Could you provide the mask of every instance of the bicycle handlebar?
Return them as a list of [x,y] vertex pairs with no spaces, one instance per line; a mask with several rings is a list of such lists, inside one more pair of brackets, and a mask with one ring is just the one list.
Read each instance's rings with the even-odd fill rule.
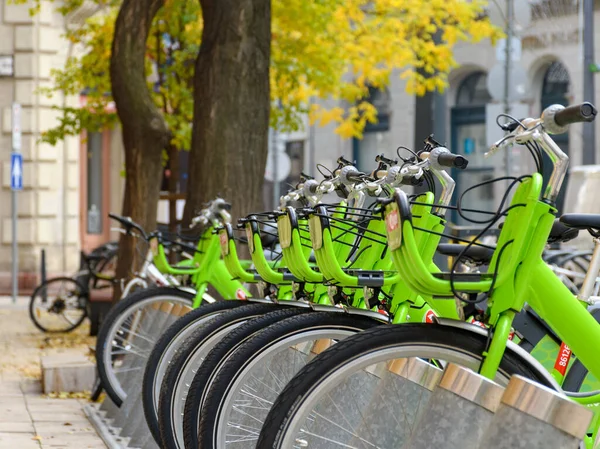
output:
[[347,185],[362,182],[364,177],[368,175],[359,171],[352,165],[347,165],[342,168],[339,175],[340,180],[343,184]]
[[451,153],[447,148],[443,147],[436,147],[430,151],[429,158],[432,168],[440,170],[444,167],[449,168],[457,168],[462,170],[466,168],[468,164],[468,160],[463,156]]
[[581,104],[570,106],[565,108],[559,109],[554,112],[553,117],[555,124],[560,127],[565,127],[571,124],[583,122],[590,122],[594,121],[597,111],[595,107],[589,102],[585,102]]
[[131,230],[134,229],[139,232],[142,237],[147,240],[147,236],[145,232],[141,226],[133,221],[130,217],[125,217],[110,213],[107,215],[112,219],[118,222],[126,228],[127,234],[131,234]]
[[486,154],[487,158],[500,149],[515,143],[523,145],[533,140],[538,143],[550,158],[554,167],[543,196],[544,200],[554,203],[558,195],[568,168],[569,158],[549,135],[565,133],[569,124],[581,122],[590,122],[594,120],[597,112],[595,107],[590,103],[586,102],[566,108],[560,105],[552,105],[546,108],[539,119],[528,118],[519,121],[517,127],[509,134],[491,146]]

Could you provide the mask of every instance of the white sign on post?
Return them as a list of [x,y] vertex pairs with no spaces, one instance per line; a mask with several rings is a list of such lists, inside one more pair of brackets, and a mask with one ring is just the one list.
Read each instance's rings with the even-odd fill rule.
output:
[[13,103],[12,108],[12,148],[14,152],[20,152],[22,147],[21,124],[21,105],[17,103]]
[[[512,37],[511,42],[510,52],[511,60],[517,62],[521,60],[522,50],[522,46],[521,39],[517,37]],[[498,40],[496,46],[496,57],[497,61],[504,62],[506,59],[506,51],[507,39],[503,38]]]

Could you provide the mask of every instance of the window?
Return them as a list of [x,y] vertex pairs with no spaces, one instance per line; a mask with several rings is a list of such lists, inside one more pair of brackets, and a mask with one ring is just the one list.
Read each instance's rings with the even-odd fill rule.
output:
[[391,100],[389,92],[387,89],[382,90],[373,87],[369,87],[369,95],[366,100],[376,108],[377,112],[377,123],[367,123],[364,130],[366,132],[386,131],[390,129]]
[[456,101],[456,106],[475,106],[484,105],[491,101],[491,97],[487,89],[487,74],[484,72],[477,72],[467,76],[460,85],[458,89]]
[[566,96],[569,89],[569,75],[565,66],[556,60],[548,68],[545,74],[543,82],[542,93],[542,98],[550,98],[554,101],[561,98],[565,102],[567,101]]

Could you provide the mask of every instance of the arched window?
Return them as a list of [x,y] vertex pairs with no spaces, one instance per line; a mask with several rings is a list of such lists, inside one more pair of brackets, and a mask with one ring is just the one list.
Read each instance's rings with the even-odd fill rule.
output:
[[566,68],[562,63],[556,61],[551,63],[544,76],[542,88],[542,105],[544,107],[550,104],[559,104],[566,105],[568,101],[567,96],[570,81],[568,72]]
[[487,104],[491,99],[487,89],[487,74],[484,72],[476,72],[467,76],[461,83],[457,91],[456,106],[481,106]]

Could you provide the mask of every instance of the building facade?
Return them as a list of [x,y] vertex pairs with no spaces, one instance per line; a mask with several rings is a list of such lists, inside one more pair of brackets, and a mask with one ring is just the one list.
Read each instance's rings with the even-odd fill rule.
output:
[[106,217],[108,210],[120,210],[122,182],[119,173],[123,169],[119,131],[71,137],[53,146],[39,142],[40,133],[57,125],[60,116],[53,106],[78,105],[82,98],[66,98],[58,91],[49,97],[38,92],[40,88],[51,87],[51,72],[53,68],[61,68],[69,54],[76,50],[62,37],[69,20],[76,21],[82,17],[65,18],[53,11],[57,4],[43,1],[38,14],[30,15],[30,4],[15,4],[9,0],[0,0],[0,57],[3,69],[0,78],[0,161],[2,165],[0,199],[0,293],[10,292],[12,263],[11,182],[10,163],[12,122],[11,107],[14,102],[21,104],[22,151],[23,159],[23,190],[17,193],[17,233],[19,269],[19,283],[22,290],[29,290],[39,278],[42,248],[46,253],[46,267],[49,275],[75,271],[79,265],[79,252],[109,238],[109,224]]
[[[42,1],[39,14],[29,15],[29,5],[15,5],[9,0],[0,0],[0,159],[2,165],[0,199],[0,293],[9,291],[12,254],[10,171],[11,136],[11,105],[16,102],[22,105],[22,141],[24,190],[18,193],[17,237],[21,288],[25,290],[34,286],[39,276],[42,249],[45,253],[48,275],[73,272],[79,266],[79,253],[112,238],[107,213],[121,209],[123,156],[120,131],[116,130],[68,138],[54,146],[38,142],[42,131],[56,126],[59,115],[54,106],[77,105],[84,101],[81,97],[66,98],[58,91],[50,98],[37,92],[39,88],[51,86],[51,69],[63,67],[66,57],[76,51],[62,36],[65,27],[85,19],[92,11],[82,10],[67,19],[53,12],[56,3]],[[284,173],[278,188],[282,193],[298,179],[301,171],[319,177],[316,164],[333,167],[339,155],[356,160],[362,170],[372,169],[376,154],[394,155],[399,145],[418,150],[420,143],[435,128],[438,138],[453,151],[467,156],[470,161],[469,170],[456,175],[459,190],[506,173],[503,154],[487,160],[483,156],[489,145],[502,134],[493,122],[504,106],[489,93],[488,78],[498,63],[495,49],[487,42],[457,45],[454,56],[460,65],[449,74],[449,87],[443,95],[428,103],[407,94],[402,80],[395,76],[385,91],[373,91],[371,99],[379,111],[380,122],[368,126],[362,140],[343,139],[334,132],[334,126],[306,126],[302,132],[279,136],[281,144],[272,144],[270,159],[275,147],[286,155],[275,159]],[[531,21],[520,33],[522,51],[517,63],[525,74],[526,92],[518,102],[511,103],[511,112],[519,117],[539,115],[544,106],[555,103],[570,104],[583,101],[583,67],[581,37],[581,17],[573,0],[535,0]],[[580,166],[582,159],[581,125],[575,125],[556,141],[570,154],[572,167]],[[502,195],[502,186],[493,186],[472,193],[468,200],[472,207],[494,208]],[[533,166],[530,155],[515,148],[511,154],[511,175],[529,172]],[[276,190],[272,182],[266,182],[265,207],[272,207]],[[159,221],[166,221],[169,208],[164,203],[159,206]],[[553,14],[542,14],[540,8],[560,4],[572,7],[549,9]],[[600,33],[595,34],[596,61],[600,62]],[[600,85],[593,100],[600,105]],[[594,125],[600,138],[600,119]],[[600,162],[600,152],[596,147],[596,160]],[[6,70],[5,64],[12,64],[12,72]],[[600,12],[596,10],[596,24]],[[459,223],[459,217],[450,217]]]
[[[394,76],[388,89],[371,98],[380,112],[381,122],[366,128],[363,140],[343,139],[336,135],[333,126],[313,130],[318,163],[333,167],[339,154],[356,161],[362,170],[372,170],[375,166],[374,158],[376,154],[396,155],[396,147],[403,146],[416,150],[427,135],[437,129],[439,140],[447,145],[453,152],[465,155],[470,161],[468,170],[463,173],[454,173],[457,183],[457,192],[476,184],[506,174],[505,156],[500,154],[485,159],[484,154],[492,143],[504,135],[495,123],[497,115],[505,110],[502,99],[494,99],[488,88],[488,75],[495,76],[495,66],[504,63],[497,61],[497,51],[488,40],[480,43],[462,43],[455,48],[454,56],[459,65],[449,75],[449,87],[437,102],[426,100],[424,107],[422,100],[406,94],[404,82]],[[583,74],[582,23],[578,2],[571,0],[531,0],[531,19],[518,33],[521,43],[520,57],[510,63],[517,66],[524,93],[519,100],[510,103],[510,113],[518,118],[538,117],[545,106],[557,103],[565,105],[586,101],[600,105],[600,87],[596,87],[595,98],[583,98]],[[555,140],[571,158],[571,168],[582,164],[582,124],[571,125],[568,134],[555,136]],[[496,207],[502,196],[505,185],[492,185],[469,193],[467,198],[472,208],[492,209]],[[510,175],[517,175],[531,172],[534,163],[526,149],[513,148],[510,157]],[[600,61],[600,32],[594,35],[596,61]],[[600,4],[596,1],[595,21],[600,20]],[[600,120],[594,123],[596,134],[600,137]],[[595,146],[596,161],[600,164],[600,150]],[[452,216],[452,220],[458,224],[464,224],[460,217]],[[497,77],[491,81],[491,88],[496,90]],[[550,166],[549,160],[545,165],[546,177]],[[561,199],[563,207],[573,206]]]

